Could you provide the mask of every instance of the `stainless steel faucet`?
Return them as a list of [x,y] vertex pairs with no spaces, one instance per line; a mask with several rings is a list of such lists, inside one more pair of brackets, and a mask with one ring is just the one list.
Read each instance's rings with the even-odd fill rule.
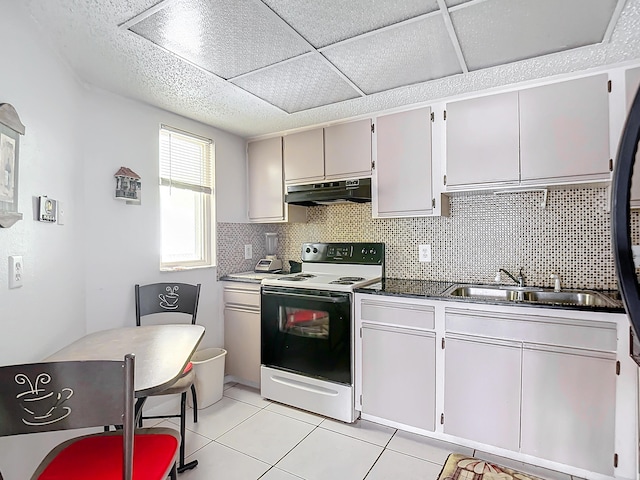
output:
[[500,280],[500,272],[504,272],[507,275],[520,287],[524,287],[525,285],[525,279],[523,275],[523,268],[521,267],[519,271],[519,274],[517,278],[509,272],[506,270],[502,268],[500,268],[496,276],[496,281],[499,282]]

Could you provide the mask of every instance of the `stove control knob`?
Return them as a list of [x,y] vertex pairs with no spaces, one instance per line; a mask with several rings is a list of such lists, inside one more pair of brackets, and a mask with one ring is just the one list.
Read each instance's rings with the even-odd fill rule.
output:
[[313,253],[318,253],[318,250],[315,246],[313,249]]
[[364,255],[366,255],[367,251],[367,249],[365,248],[363,248],[361,253]]
[[305,250],[306,253],[310,253],[311,251],[311,250],[308,246]]

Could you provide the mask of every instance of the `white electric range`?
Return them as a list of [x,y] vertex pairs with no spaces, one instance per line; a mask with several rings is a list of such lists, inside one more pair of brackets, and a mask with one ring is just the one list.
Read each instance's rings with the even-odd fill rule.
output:
[[379,281],[384,273],[384,243],[304,243],[302,249],[302,272],[262,280],[261,307],[261,392],[263,397],[347,422],[354,422],[358,416],[354,406],[354,357],[353,290]]

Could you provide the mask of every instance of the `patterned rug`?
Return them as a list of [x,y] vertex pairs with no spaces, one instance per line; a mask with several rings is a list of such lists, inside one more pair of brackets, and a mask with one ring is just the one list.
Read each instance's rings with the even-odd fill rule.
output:
[[494,464],[483,460],[459,454],[450,454],[446,461],[440,474],[437,480],[542,480],[537,477]]

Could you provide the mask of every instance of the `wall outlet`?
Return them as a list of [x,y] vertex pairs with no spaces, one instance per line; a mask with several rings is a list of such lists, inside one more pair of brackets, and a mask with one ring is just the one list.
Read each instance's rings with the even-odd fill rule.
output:
[[250,244],[246,245],[244,245],[244,258],[247,259],[252,259],[252,245]]
[[431,245],[419,245],[419,261],[422,262],[431,262]]
[[24,271],[23,261],[22,256],[15,255],[13,256],[9,256],[9,288],[12,289],[21,287],[23,285]]
[[632,253],[634,264],[636,268],[640,268],[640,245],[632,245]]

